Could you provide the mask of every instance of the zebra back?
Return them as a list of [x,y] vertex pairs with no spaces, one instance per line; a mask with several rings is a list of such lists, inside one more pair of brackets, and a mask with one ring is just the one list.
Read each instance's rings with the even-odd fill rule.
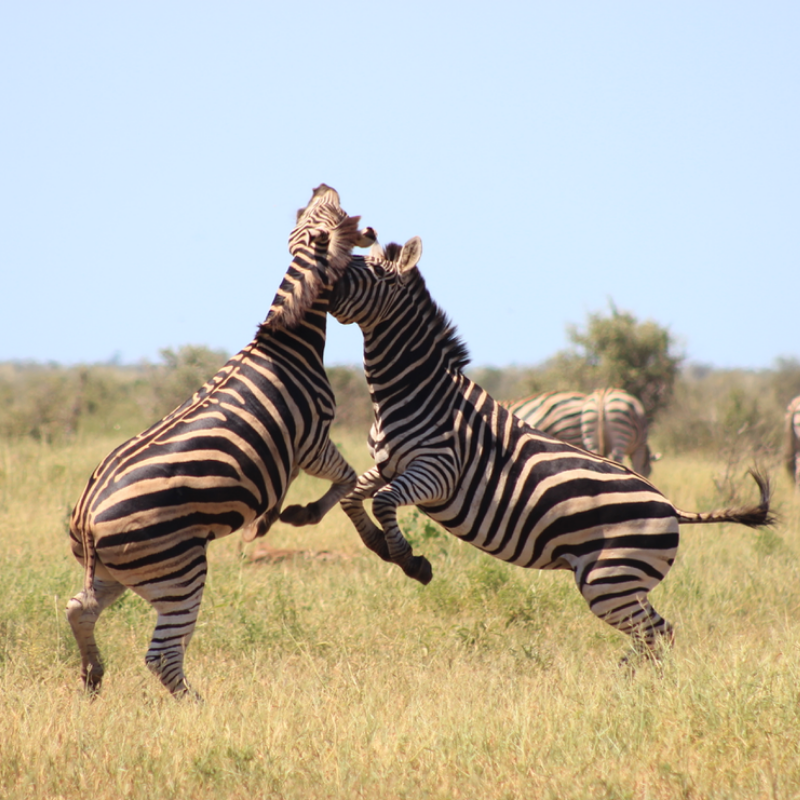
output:
[[530,426],[564,441],[577,446],[583,446],[581,426],[581,416],[586,395],[579,392],[561,392],[551,391],[519,400],[508,405],[509,411],[526,422]]
[[647,440],[648,429],[646,416],[642,403],[634,396],[620,389],[604,388],[589,394],[584,401],[581,418],[581,424],[583,443],[586,449],[621,462],[627,454],[631,459],[635,470],[646,477],[650,474],[652,457]]

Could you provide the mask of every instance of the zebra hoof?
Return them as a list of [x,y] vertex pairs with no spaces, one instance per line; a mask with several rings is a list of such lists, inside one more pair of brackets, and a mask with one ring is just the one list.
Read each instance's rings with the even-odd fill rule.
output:
[[81,681],[83,689],[91,699],[95,699],[99,694],[101,689],[104,672],[95,668],[81,674]]
[[284,508],[279,517],[280,521],[297,527],[306,525],[317,524],[321,518],[315,503],[311,503],[306,506],[298,505],[292,505]]
[[416,580],[426,586],[432,580],[432,568],[430,563],[425,557],[419,556],[412,556],[402,568],[404,572],[407,576]]

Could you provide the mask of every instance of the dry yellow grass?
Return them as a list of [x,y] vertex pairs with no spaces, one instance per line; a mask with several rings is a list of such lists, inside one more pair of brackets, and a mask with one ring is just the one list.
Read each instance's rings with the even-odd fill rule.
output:
[[[645,665],[633,677],[616,666],[628,642],[590,614],[568,575],[528,572],[502,564],[428,527],[412,512],[405,512],[404,525],[434,565],[434,582],[423,588],[365,550],[338,508],[319,527],[299,530],[278,525],[268,538],[274,547],[341,553],[339,561],[287,559],[275,564],[250,564],[241,558],[234,536],[210,546],[211,574],[197,631],[187,655],[187,675],[205,697],[203,705],[172,700],[142,663],[155,617],[139,599],[129,595],[102,616],[97,633],[109,666],[102,695],[92,703],[78,690],[78,655],[63,614],[66,601],[80,586],[83,572],[68,554],[64,518],[90,471],[113,443],[98,440],[56,448],[28,443],[0,444],[0,776],[2,798],[371,798],[782,798],[800,796],[800,504],[781,474],[775,498],[783,519],[773,533],[727,526],[684,528],[677,565],[653,595],[654,605],[677,626],[677,642],[660,671]],[[711,461],[671,458],[657,464],[652,478],[678,505],[696,510],[718,505]],[[362,443],[345,437],[343,449],[358,469],[368,466]],[[292,501],[321,494],[322,485],[302,477],[292,490]],[[755,498],[755,486],[743,479],[742,497]]]

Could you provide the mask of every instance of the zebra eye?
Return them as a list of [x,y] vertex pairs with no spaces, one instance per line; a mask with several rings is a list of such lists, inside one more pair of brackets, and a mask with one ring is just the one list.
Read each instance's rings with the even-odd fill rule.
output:
[[330,241],[330,236],[329,232],[323,229],[315,229],[310,231],[309,237],[311,242],[322,244],[326,244]]

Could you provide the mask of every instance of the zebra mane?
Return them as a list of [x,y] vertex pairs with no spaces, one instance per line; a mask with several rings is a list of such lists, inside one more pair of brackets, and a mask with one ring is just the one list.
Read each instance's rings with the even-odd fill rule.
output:
[[[441,344],[448,358],[450,369],[461,373],[471,361],[467,346],[457,333],[457,329],[442,308],[433,300],[427,287],[424,278],[418,268],[414,267],[403,277],[410,292],[417,296],[418,305],[422,307],[427,303],[430,309],[431,317],[429,328],[432,331],[440,331],[443,335]],[[397,261],[403,246],[393,242],[383,246],[383,258],[378,260],[392,262]]]
[[[278,328],[294,329],[298,326],[323,289],[331,286],[339,280],[350,262],[351,252],[363,236],[358,227],[359,217],[348,217],[344,211],[337,209],[339,220],[330,230],[322,230],[312,233],[312,245],[316,251],[327,240],[327,255],[321,260],[309,261],[303,258],[295,258],[290,265],[273,300],[266,318],[259,328],[259,334]],[[297,214],[302,214],[305,209],[301,209]]]

